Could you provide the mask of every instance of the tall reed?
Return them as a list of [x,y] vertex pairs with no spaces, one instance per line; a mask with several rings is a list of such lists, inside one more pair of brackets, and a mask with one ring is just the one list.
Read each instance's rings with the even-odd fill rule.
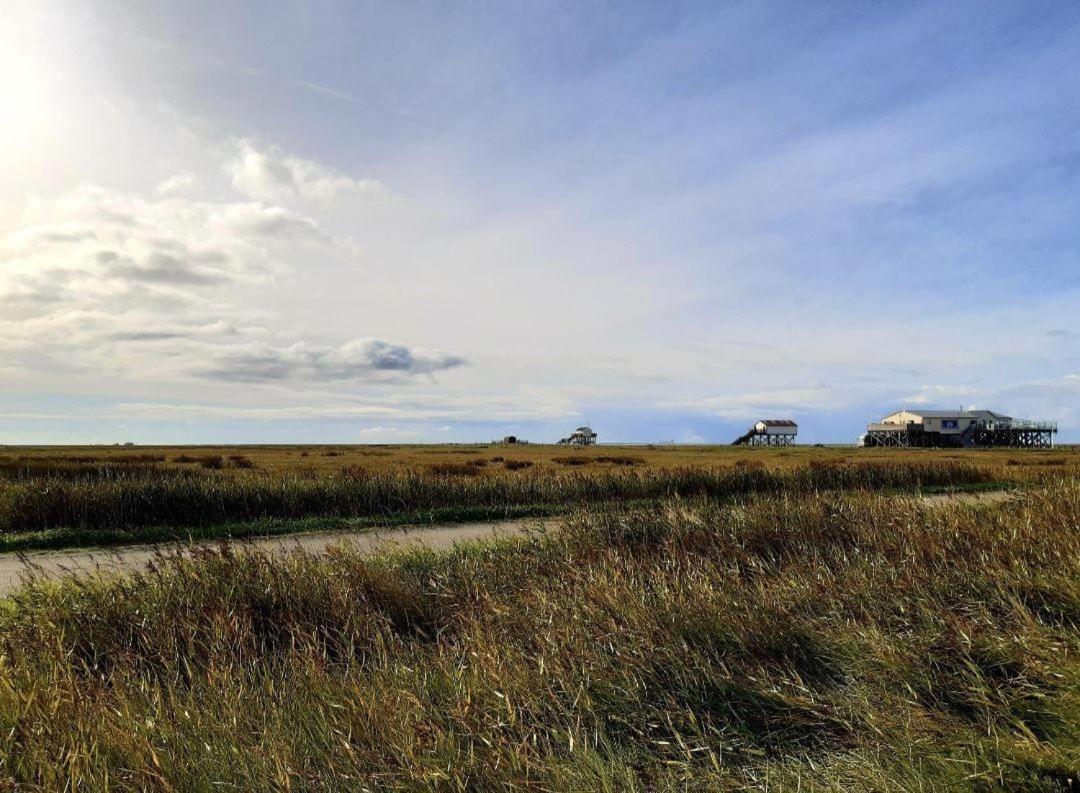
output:
[[812,464],[790,469],[769,469],[759,465],[721,468],[689,467],[674,469],[602,469],[582,471],[540,466],[525,472],[487,471],[467,465],[469,476],[456,475],[456,466],[436,466],[430,472],[350,469],[337,476],[272,475],[233,469],[225,472],[169,468],[128,470],[122,466],[76,475],[37,476],[0,484],[0,533],[65,527],[91,530],[159,526],[204,526],[218,523],[318,516],[382,516],[436,508],[494,508],[533,504],[563,504],[673,497],[721,497],[753,493],[804,492],[825,489],[878,488],[908,488],[988,482],[995,476],[991,469],[965,463],[938,461],[849,464]]
[[561,530],[438,553],[418,551],[367,559],[344,547],[327,557],[213,551],[159,558],[151,570],[127,579],[96,578],[59,586],[30,583],[0,617],[0,776],[12,784],[49,789],[694,790],[843,790],[1068,790],[1080,761],[1080,481],[1062,481],[1024,498],[985,508],[937,507],[866,493],[777,493],[744,507],[679,499],[648,507],[586,507]]

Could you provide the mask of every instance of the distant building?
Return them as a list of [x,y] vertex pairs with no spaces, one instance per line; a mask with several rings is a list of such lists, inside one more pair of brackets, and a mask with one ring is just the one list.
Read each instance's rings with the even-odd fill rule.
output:
[[578,428],[567,437],[560,440],[558,444],[581,445],[585,446],[594,445],[597,441],[597,434],[589,426],[583,426]]
[[1055,422],[1018,420],[1006,415],[988,410],[942,410],[902,409],[886,415],[880,422],[869,424],[860,444],[866,446],[991,448],[996,447],[1029,448],[1051,448],[1057,427]]
[[736,445],[787,446],[793,444],[798,431],[797,422],[787,419],[763,419],[756,422],[741,436],[731,444]]

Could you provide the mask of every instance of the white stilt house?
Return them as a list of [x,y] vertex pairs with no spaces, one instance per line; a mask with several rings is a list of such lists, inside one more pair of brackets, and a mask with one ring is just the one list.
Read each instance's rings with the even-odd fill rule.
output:
[[787,419],[763,419],[756,422],[739,438],[731,445],[788,446],[794,444],[798,429],[796,421]]
[[587,426],[583,426],[578,428],[567,437],[560,440],[558,444],[579,445],[587,446],[596,444],[597,440],[597,433]]
[[878,422],[869,424],[860,442],[865,446],[886,446],[948,448],[952,447],[967,448],[1004,447],[1011,448],[1052,448],[1057,425],[1051,421],[1020,420],[989,410],[933,410],[912,408],[894,411]]

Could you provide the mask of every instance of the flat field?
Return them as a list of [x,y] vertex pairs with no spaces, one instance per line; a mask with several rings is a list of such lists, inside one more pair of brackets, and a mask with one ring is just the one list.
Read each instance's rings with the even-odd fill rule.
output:
[[[573,449],[474,447],[14,450],[6,454],[0,514],[7,531],[87,541],[117,531],[145,537],[169,517],[176,527],[219,535],[226,529],[429,514],[557,509],[565,516],[546,531],[434,550],[369,553],[346,544],[322,553],[261,551],[226,545],[158,556],[139,573],[30,580],[0,603],[0,784],[16,789],[579,791],[817,790],[910,791],[1072,791],[1080,772],[1080,480],[1074,451],[976,453],[628,448]],[[1004,488],[1016,491],[1008,498],[946,500],[904,497],[928,491]]]
[[667,498],[739,499],[755,494],[869,488],[887,491],[926,489],[1022,486],[1080,473],[1080,455],[1074,450],[965,452],[807,447],[756,449],[709,446],[606,446],[586,448],[495,445],[280,447],[0,447],[0,550],[241,536],[398,524],[454,522],[562,514],[586,504],[646,502]]
[[220,457],[222,469],[234,468],[237,456],[251,462],[254,470],[270,473],[338,473],[344,466],[359,466],[373,471],[420,470],[446,463],[468,463],[481,459],[498,467],[505,461],[572,466],[574,458],[588,458],[592,467],[627,465],[638,467],[729,466],[744,463],[761,463],[770,468],[792,467],[810,462],[849,463],[868,461],[892,461],[947,460],[1020,468],[1055,468],[1080,467],[1080,447],[1065,446],[1050,450],[951,450],[860,448],[845,446],[796,446],[785,448],[762,448],[675,444],[572,446],[491,443],[481,444],[412,445],[313,445],[133,446],[0,446],[0,465],[10,465],[18,460],[53,461],[77,460],[86,464],[136,462],[147,458],[166,467],[210,467]]

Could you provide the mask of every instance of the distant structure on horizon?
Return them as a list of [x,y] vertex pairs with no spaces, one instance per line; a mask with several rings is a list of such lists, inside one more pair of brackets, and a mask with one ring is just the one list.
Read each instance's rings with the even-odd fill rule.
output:
[[583,426],[578,428],[567,437],[559,440],[557,444],[564,445],[580,445],[585,446],[597,444],[597,433],[587,426]]
[[798,429],[796,421],[788,419],[763,419],[756,422],[741,436],[734,441],[731,445],[772,446],[788,446],[793,445]]
[[888,414],[880,422],[868,424],[866,433],[859,439],[859,446],[876,447],[981,448],[1007,447],[1012,448],[1052,448],[1057,426],[1055,422],[1018,420],[990,410],[940,410],[904,409]]

